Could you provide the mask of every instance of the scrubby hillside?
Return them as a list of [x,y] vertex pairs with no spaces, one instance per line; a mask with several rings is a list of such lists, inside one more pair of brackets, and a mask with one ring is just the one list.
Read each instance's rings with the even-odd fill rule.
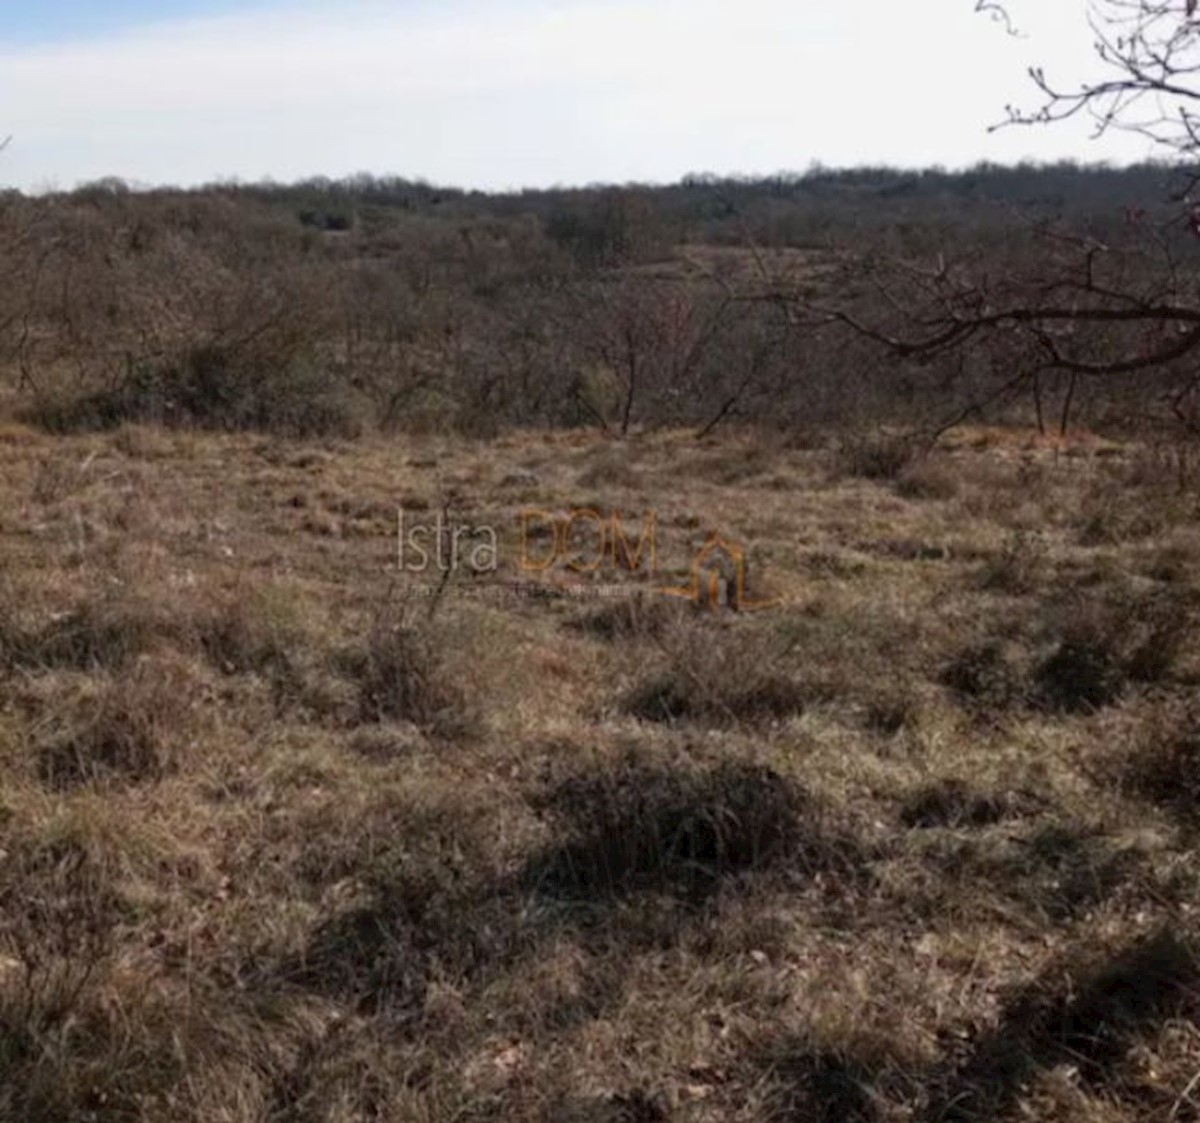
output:
[[[922,362],[890,355],[829,311],[850,312],[867,324],[887,324],[901,307],[920,325],[931,293],[956,316],[989,301],[1042,295],[1067,244],[1110,246],[1114,265],[1100,280],[1145,301],[1195,268],[1195,240],[1175,230],[1166,264],[1157,261],[1159,220],[1167,218],[1173,173],[1155,165],[1119,170],[1065,166],[918,173],[878,169],[743,181],[696,177],[678,185],[480,195],[395,180],[318,181],[292,186],[220,186],[194,191],[133,191],[114,180],[62,195],[0,198],[0,392],[6,412],[50,431],[97,431],[132,422],[305,436],[439,430],[486,436],[512,427],[713,428],[733,420],[789,430],[812,425],[902,424],[934,430],[967,411],[977,420],[1035,419],[1050,428],[1068,399],[1073,422],[1128,426],[1170,418],[1192,375],[1186,363],[1074,385],[1061,370],[1029,383],[1046,360],[1043,337],[1020,333]],[[936,291],[939,268],[951,291]]]

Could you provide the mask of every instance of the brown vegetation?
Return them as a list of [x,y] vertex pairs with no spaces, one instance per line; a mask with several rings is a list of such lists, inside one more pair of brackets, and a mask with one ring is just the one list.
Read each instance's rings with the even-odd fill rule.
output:
[[[1145,468],[1139,444],[1082,444],[1077,456],[998,430],[960,430],[899,472],[863,472],[839,444],[801,449],[733,429],[699,450],[689,432],[635,437],[622,474],[594,478],[588,491],[630,507],[654,479],[664,582],[676,583],[710,526],[752,545],[751,582],[779,602],[760,612],[713,612],[655,595],[643,575],[621,570],[627,599],[500,595],[522,574],[433,576],[439,598],[408,600],[394,572],[393,504],[434,513],[454,504],[513,528],[528,496],[553,507],[614,451],[599,434],[514,434],[500,440],[365,437],[349,445],[134,428],[101,435],[51,436],[12,424],[0,436],[4,583],[0,617],[0,1117],[17,1120],[508,1119],[1187,1119],[1197,1112],[1198,1022],[1195,681],[1200,673],[1195,493]],[[1106,493],[1114,527],[1137,513],[1155,526],[1152,535],[1081,535],[1087,495]]]
[[[977,353],[935,347],[918,361],[892,349],[885,378],[877,376],[892,331],[942,315],[957,318],[976,265],[1004,281],[996,300],[1036,298],[1050,245],[1064,270],[1072,261],[1061,240],[1047,239],[1041,226],[1076,219],[1110,247],[1112,283],[1136,297],[1163,279],[1150,262],[1146,231],[1122,220],[1133,201],[1158,215],[1172,174],[1153,165],[1120,172],[1068,166],[917,173],[878,169],[750,181],[692,179],[670,187],[481,196],[391,180],[314,181],[300,185],[133,191],[113,180],[54,197],[0,197],[0,378],[12,412],[38,428],[65,433],[108,431],[132,424],[343,439],[371,432],[453,430],[482,437],[512,427],[599,427],[611,433],[688,425],[703,434],[749,420],[789,434],[835,425],[852,470],[921,488],[920,471],[904,474],[927,436],[957,418],[1035,421],[1048,431],[1059,420],[1144,427],[1189,417],[1188,372],[1169,362],[1129,378],[1080,379],[1045,367],[1034,332],[998,333]],[[958,216],[954,240],[974,256],[932,280],[914,261],[934,263],[947,250],[946,211]],[[1172,269],[1190,260],[1190,247],[1172,243]],[[1009,221],[1009,204],[1028,210],[1029,227]]]

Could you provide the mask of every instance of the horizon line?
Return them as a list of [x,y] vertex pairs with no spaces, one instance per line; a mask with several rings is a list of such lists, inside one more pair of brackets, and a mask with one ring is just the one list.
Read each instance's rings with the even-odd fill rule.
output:
[[772,172],[733,172],[691,171],[671,180],[642,179],[574,181],[541,185],[469,186],[396,172],[360,171],[338,175],[318,172],[280,180],[267,176],[251,179],[238,176],[218,177],[193,183],[149,182],[115,173],[77,181],[72,187],[48,186],[41,188],[0,185],[0,194],[34,197],[64,196],[100,189],[133,194],[192,193],[227,190],[291,190],[314,187],[353,188],[357,180],[362,185],[404,185],[463,196],[504,197],[527,194],[545,194],[613,190],[663,190],[731,184],[752,185],[783,181],[800,185],[806,180],[869,173],[898,175],[960,177],[975,173],[1070,170],[1081,172],[1184,171],[1190,166],[1188,161],[1169,157],[1130,159],[1105,158],[1090,160],[1066,156],[1050,159],[1026,158],[1016,161],[978,160],[970,163],[906,165],[867,161],[855,164],[828,164],[815,160],[805,170],[783,169]]

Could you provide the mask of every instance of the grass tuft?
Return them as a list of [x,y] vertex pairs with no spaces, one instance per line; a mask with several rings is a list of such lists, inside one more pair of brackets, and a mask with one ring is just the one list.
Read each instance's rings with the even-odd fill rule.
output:
[[623,701],[625,712],[642,720],[659,723],[694,722],[718,725],[754,725],[783,720],[803,713],[814,697],[811,687],[786,671],[789,651],[786,639],[768,631],[718,628],[701,618],[693,620],[684,619],[668,629],[661,641],[662,665],[627,692]]
[[64,730],[49,739],[39,752],[38,771],[41,780],[52,789],[63,789],[89,783],[106,782],[139,783],[158,780],[174,771],[187,757],[193,743],[202,689],[191,667],[179,659],[146,657],[96,691],[80,699]]
[[772,769],[732,763],[701,771],[663,770],[634,761],[610,771],[575,776],[558,785],[542,803],[552,811],[569,839],[534,862],[528,875],[538,891],[587,898],[618,896],[645,890],[704,895],[715,890],[723,879],[787,862],[798,868],[848,868],[858,856],[845,840],[823,833],[822,814],[809,796]]
[[915,464],[918,454],[918,443],[909,435],[875,432],[856,435],[843,439],[839,449],[838,464],[844,475],[873,481],[898,481]]
[[359,720],[366,723],[408,722],[422,730],[450,741],[470,735],[478,723],[478,714],[464,691],[454,682],[446,657],[446,638],[437,625],[404,612],[390,612],[375,622],[363,646],[343,654],[343,666],[357,686]]

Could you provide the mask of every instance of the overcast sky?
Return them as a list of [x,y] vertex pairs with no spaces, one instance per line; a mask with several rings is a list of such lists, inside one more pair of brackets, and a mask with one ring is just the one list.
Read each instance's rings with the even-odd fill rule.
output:
[[0,135],[14,135],[0,162],[0,182],[28,188],[65,187],[109,174],[149,184],[350,174],[367,171],[484,188],[677,179],[688,172],[761,173],[880,162],[908,166],[1069,157],[1120,160],[1152,155],[1145,143],[1121,138],[1091,143],[1083,126],[987,132],[1009,102],[1032,101],[1025,67],[1038,61],[1066,79],[1091,73],[1085,0],[1016,0],[1010,5],[1025,33],[1018,39],[972,11],[974,0],[342,0],[338,3],[197,0],[7,0],[0,7]]

